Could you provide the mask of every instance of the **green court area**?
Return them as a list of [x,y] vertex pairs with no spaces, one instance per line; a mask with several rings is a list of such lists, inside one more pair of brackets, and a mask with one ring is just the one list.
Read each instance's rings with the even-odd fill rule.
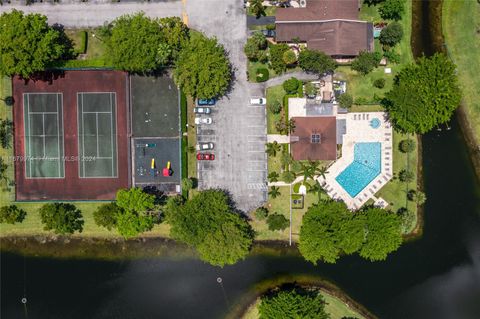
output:
[[117,152],[116,129],[116,94],[112,92],[104,92],[100,93],[77,93],[78,107],[79,165],[79,173],[81,178],[109,178],[117,176]]
[[64,159],[63,113],[63,96],[59,93],[24,93],[24,115],[25,137],[25,146],[26,178],[63,178],[65,174]]

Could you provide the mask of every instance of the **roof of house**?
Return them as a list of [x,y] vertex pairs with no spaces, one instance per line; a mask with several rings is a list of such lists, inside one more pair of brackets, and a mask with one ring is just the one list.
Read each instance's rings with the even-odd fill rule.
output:
[[[295,129],[291,136],[291,147],[292,155],[294,160],[336,160],[336,147],[337,143],[336,138],[336,117],[332,116],[327,117],[294,117],[295,125]],[[317,139],[317,143],[312,142],[314,134]]]
[[320,20],[340,19],[357,20],[359,13],[359,0],[307,0],[306,8],[278,8],[276,14],[276,22],[289,21],[297,21]]
[[332,56],[356,56],[362,51],[372,51],[374,43],[372,23],[358,20],[358,0],[308,0],[306,8],[283,8],[278,10],[276,16],[276,41],[283,42],[293,41],[291,39],[297,38],[306,43],[309,48],[321,51]]
[[362,51],[372,51],[374,42],[373,35],[373,24],[361,21],[335,20],[323,22],[299,22],[277,23],[276,30],[276,41],[285,42],[291,41],[295,37],[307,43],[307,47],[311,49],[322,51],[328,55],[356,56]]

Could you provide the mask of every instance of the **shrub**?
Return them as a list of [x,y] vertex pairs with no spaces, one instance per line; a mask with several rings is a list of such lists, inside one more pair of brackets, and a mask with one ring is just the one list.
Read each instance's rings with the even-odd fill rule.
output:
[[20,209],[15,205],[12,205],[8,206],[4,206],[0,208],[0,223],[6,223],[10,224],[21,223],[24,219],[27,213],[24,210]]
[[255,210],[255,217],[259,220],[264,220],[268,215],[268,209],[265,207],[260,207]]
[[399,180],[403,182],[411,182],[413,181],[415,176],[413,172],[412,172],[408,170],[404,169],[399,172]]
[[0,120],[0,145],[5,149],[9,147],[10,145],[10,141],[12,136],[12,132],[13,122],[7,119],[3,120]]
[[288,94],[292,94],[297,93],[298,88],[301,84],[301,81],[300,81],[294,77],[291,78],[283,82],[283,88],[287,93]]
[[268,24],[267,26],[266,24],[266,29],[269,30],[275,30],[276,29],[276,25],[274,24]]
[[374,68],[378,67],[379,64],[381,59],[381,54],[378,52],[369,52],[364,51],[360,52],[359,56],[353,60],[351,68],[356,71],[364,75],[365,75],[371,72]]
[[78,50],[78,53],[83,54],[85,54],[87,50],[88,40],[88,33],[85,31],[81,31],[80,34],[80,46]]
[[269,110],[274,114],[278,114],[280,113],[282,109],[282,105],[281,105],[280,101],[276,100],[269,105]]
[[310,82],[308,82],[305,86],[305,93],[308,97],[313,98],[316,96],[317,92],[317,88]]
[[122,208],[128,211],[140,212],[144,212],[150,210],[154,207],[155,203],[155,196],[150,194],[145,193],[142,189],[136,187],[134,188],[126,189],[122,189],[118,191],[116,195],[117,205]]
[[244,52],[249,60],[255,61],[259,60],[263,60],[260,55],[264,53],[265,53],[265,49],[267,48],[267,41],[264,35],[260,32],[255,32],[251,37],[247,39],[247,42],[244,48]]
[[256,70],[256,81],[259,82],[264,82],[268,80],[269,78],[269,73],[268,69],[264,68],[260,68]]
[[188,178],[184,178],[181,180],[181,184],[182,190],[189,192],[188,191],[193,188],[194,184],[192,179]]
[[271,45],[269,53],[270,53],[270,63],[271,67],[275,72],[279,74],[284,72],[286,69],[286,65],[283,59],[283,54],[290,49],[288,45],[284,43],[280,44]]
[[384,78],[379,78],[375,80],[374,79],[373,86],[380,89],[384,88],[385,84],[385,82],[386,82]]
[[387,50],[385,51],[384,52],[384,56],[388,61],[388,62],[397,64],[400,63],[400,55],[393,50]]
[[401,41],[401,40],[403,36],[403,28],[401,24],[397,22],[393,22],[389,24],[381,31],[379,38],[380,43],[385,46],[389,47],[393,47],[394,46]]
[[119,214],[123,213],[123,209],[119,207],[116,203],[108,203],[99,206],[94,212],[93,215],[95,223],[99,226],[104,227],[109,230],[115,228],[117,223],[117,218]]
[[402,140],[399,144],[399,147],[400,151],[404,153],[408,153],[412,152],[415,148],[415,142],[411,139],[404,139],[406,140]]
[[296,176],[292,171],[286,171],[282,173],[282,178],[285,183],[291,183],[295,180]]
[[267,218],[268,229],[273,231],[286,229],[289,225],[289,220],[285,218],[285,216],[281,214],[276,213],[269,215]]
[[64,203],[50,203],[42,206],[39,211],[42,223],[44,224],[44,230],[52,230],[58,234],[71,234],[75,232],[75,231],[82,232],[83,228],[84,220],[83,222],[81,211],[72,204]]
[[344,108],[348,109],[349,108],[353,105],[353,98],[350,94],[346,93],[342,94],[336,99],[341,107]]
[[382,3],[382,4],[378,10],[380,14],[380,16],[384,19],[396,20],[397,21],[401,19],[405,9],[404,6],[404,0],[387,0]]
[[288,50],[284,52],[283,57],[283,61],[284,61],[286,65],[292,65],[297,62],[297,57],[293,51],[292,50]]

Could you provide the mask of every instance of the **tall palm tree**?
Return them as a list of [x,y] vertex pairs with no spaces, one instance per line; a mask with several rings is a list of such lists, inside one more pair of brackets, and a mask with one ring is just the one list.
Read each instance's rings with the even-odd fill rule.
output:
[[277,182],[279,177],[279,174],[276,172],[272,172],[268,174],[268,178],[269,182]]
[[282,194],[280,193],[279,188],[280,187],[273,186],[270,189],[270,190],[268,194],[273,198],[271,199],[274,199]]
[[328,170],[327,166],[323,166],[319,168],[317,172],[317,175],[323,177],[324,179],[326,178],[325,175],[329,173]]
[[307,179],[312,179],[315,177],[314,176],[318,175],[320,170],[319,169],[320,162],[318,161],[309,161],[307,164],[303,163],[302,164],[302,173],[304,177],[304,181],[305,183]]
[[281,148],[280,144],[276,141],[274,141],[274,142],[266,144],[266,153],[270,156],[271,156],[275,157],[277,154],[281,149]]

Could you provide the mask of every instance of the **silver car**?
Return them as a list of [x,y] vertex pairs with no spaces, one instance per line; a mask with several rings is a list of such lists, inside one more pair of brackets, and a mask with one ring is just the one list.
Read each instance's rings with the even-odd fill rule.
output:
[[201,143],[197,143],[196,148],[197,151],[202,151],[213,150],[214,148],[214,144],[211,142],[199,142]]
[[199,114],[209,114],[211,113],[211,109],[208,107],[195,107],[194,109],[194,113]]

